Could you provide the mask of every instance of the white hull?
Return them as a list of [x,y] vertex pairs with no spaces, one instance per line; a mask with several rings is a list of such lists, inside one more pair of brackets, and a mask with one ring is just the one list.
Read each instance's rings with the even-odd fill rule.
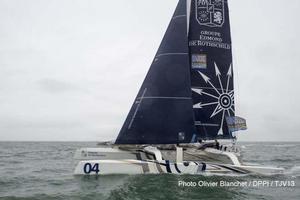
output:
[[[77,165],[74,172],[75,175],[97,175],[120,174],[162,174],[166,173],[179,174],[203,174],[207,173],[211,174],[224,173],[251,174],[259,174],[263,175],[278,174],[283,172],[282,168],[256,166],[254,165],[242,165],[236,153],[230,152],[226,152],[210,148],[204,150],[200,150],[193,148],[186,148],[183,152],[181,148],[169,151],[159,150],[155,147],[147,147],[143,149],[136,150],[121,150],[123,149],[108,147],[110,148],[84,148],[77,151],[75,155],[76,159],[80,160]],[[183,160],[183,158],[191,160]]]
[[163,162],[154,161],[128,160],[89,160],[85,161],[80,161],[76,167],[74,173],[76,175],[98,175],[121,174],[182,174],[190,174],[192,175],[229,173],[244,174],[255,174],[268,175],[282,173],[283,169],[281,168],[268,167],[254,166],[242,166],[218,164],[197,162],[171,163],[167,161],[161,161]]

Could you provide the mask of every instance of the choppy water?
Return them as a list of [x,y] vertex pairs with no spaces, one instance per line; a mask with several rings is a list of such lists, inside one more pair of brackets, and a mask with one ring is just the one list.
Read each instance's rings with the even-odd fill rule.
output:
[[[249,176],[194,176],[186,175],[182,176],[170,175],[142,175],[130,176],[126,175],[102,176],[98,176],[85,177],[71,175],[74,168],[73,154],[78,147],[91,147],[97,145],[93,143],[42,143],[0,142],[0,199],[14,200],[25,199],[32,200],[39,199],[43,200],[54,199],[83,199],[88,200],[105,199],[118,200],[126,199],[130,200],[145,199],[183,199],[181,200],[193,199],[300,199],[300,143],[240,143],[244,156],[244,161],[287,168],[285,174],[267,177]],[[295,183],[295,187],[269,187],[265,186],[255,187],[186,187],[182,187],[178,186],[178,181],[193,182],[218,182],[223,181],[234,182],[238,181],[243,182],[254,182],[259,180],[268,182],[275,181],[286,181]]]

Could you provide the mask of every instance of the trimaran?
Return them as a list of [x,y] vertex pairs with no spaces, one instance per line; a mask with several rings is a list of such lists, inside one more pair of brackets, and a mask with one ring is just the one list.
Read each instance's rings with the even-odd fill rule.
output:
[[184,174],[224,173],[255,174],[269,174],[282,172],[282,168],[271,167],[243,164],[241,160],[240,153],[234,142],[227,144],[220,145],[217,140],[236,140],[234,132],[247,128],[245,120],[235,115],[231,37],[228,6],[227,0],[179,0],[177,7],[151,66],[126,119],[122,128],[115,142],[106,142],[95,148],[81,148],[76,151],[75,157],[78,161],[74,173],[79,175],[130,174],[159,174],[163,173]]

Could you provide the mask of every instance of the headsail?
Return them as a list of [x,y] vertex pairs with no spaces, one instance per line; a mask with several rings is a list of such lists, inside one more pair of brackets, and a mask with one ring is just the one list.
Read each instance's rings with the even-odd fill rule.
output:
[[189,54],[187,32],[187,9],[186,0],[180,0],[175,12],[153,62],[139,92],[123,126],[116,140],[115,144],[165,144],[186,143],[190,142],[195,133],[193,107],[191,88]]
[[209,139],[224,138],[222,139],[232,138],[231,132],[228,129],[226,122],[226,117],[230,116],[234,116],[235,111],[234,104],[234,97],[231,41],[229,16],[227,0],[192,0],[190,18],[189,39],[189,43],[191,66],[191,74],[195,120],[198,138]]

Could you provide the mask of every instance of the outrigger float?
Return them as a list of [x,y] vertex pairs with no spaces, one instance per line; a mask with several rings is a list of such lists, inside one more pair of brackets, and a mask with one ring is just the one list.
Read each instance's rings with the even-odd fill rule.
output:
[[[182,174],[226,173],[249,174],[275,174],[282,173],[282,168],[243,164],[239,149],[236,145],[236,131],[246,130],[246,121],[239,117],[235,116],[232,55],[231,39],[228,6],[227,0],[179,0],[177,7],[147,75],[135,100],[120,132],[115,142],[100,143],[98,148],[81,148],[76,151],[75,158],[78,162],[73,174],[80,175],[133,174],[161,174],[165,173]],[[230,144],[219,145],[220,140],[235,141]]]

